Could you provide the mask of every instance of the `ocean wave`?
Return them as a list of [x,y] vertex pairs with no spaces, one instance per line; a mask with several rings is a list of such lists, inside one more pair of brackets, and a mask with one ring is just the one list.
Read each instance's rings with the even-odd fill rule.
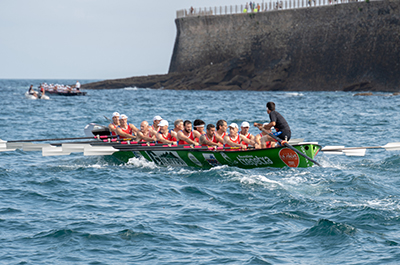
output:
[[303,236],[310,237],[319,237],[324,238],[328,237],[345,235],[348,236],[353,236],[357,233],[357,229],[354,227],[348,224],[337,222],[332,221],[328,219],[319,219],[311,228],[307,229],[303,232]]
[[159,167],[153,162],[151,162],[142,157],[138,158],[134,157],[132,158],[130,158],[127,164],[130,165],[132,165],[136,167],[143,168],[145,168],[154,169]]

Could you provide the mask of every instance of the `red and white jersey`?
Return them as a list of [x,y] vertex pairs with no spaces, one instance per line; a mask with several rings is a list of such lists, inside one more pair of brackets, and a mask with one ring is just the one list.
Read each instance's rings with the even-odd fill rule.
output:
[[127,129],[126,127],[125,129],[120,126],[118,126],[122,131],[128,134],[134,135],[133,134],[133,132],[132,127],[131,129],[129,122],[127,125]]
[[[150,127],[145,134],[144,132],[143,135],[150,138],[152,137],[151,134],[152,129]],[[142,139],[138,142],[146,142],[146,140]]]
[[[245,135],[246,138],[250,140],[252,135],[249,133],[246,134],[248,135]],[[241,144],[248,146],[248,144],[246,142],[242,141]]]
[[[218,143],[218,139],[217,141],[216,137],[214,133],[211,139],[208,138],[207,134],[204,134],[205,138],[209,141],[214,143]],[[202,146],[207,146],[207,144],[202,144]]]
[[[230,135],[228,135],[229,138],[231,142],[235,143],[240,144],[241,141],[239,133],[236,138],[237,139],[232,139]],[[233,147],[228,144],[223,145],[226,147]]]
[[[190,136],[186,136],[191,140],[194,141],[194,135],[192,130],[189,135]],[[178,144],[180,145],[185,144],[190,144],[188,143],[187,142],[183,140],[179,140]],[[184,132],[182,131],[181,131],[182,133]]]
[[[161,132],[158,132],[161,136],[163,139],[170,141],[174,141],[172,136],[169,130],[168,133],[165,137]],[[157,141],[157,143],[162,143],[164,142]]]

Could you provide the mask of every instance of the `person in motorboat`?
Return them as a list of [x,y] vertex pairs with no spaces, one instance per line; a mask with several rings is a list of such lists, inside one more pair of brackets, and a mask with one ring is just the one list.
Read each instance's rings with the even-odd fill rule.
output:
[[201,136],[201,135],[205,134],[204,130],[205,124],[205,122],[200,119],[196,119],[193,123],[194,128],[193,132],[194,136],[194,140],[198,143]]
[[157,139],[157,143],[174,144],[176,144],[176,141],[173,141],[173,137],[168,129],[168,127],[169,125],[167,120],[161,120],[158,125],[160,128],[160,129],[157,133],[156,137]]
[[142,121],[141,126],[140,124],[140,129],[137,133],[137,138],[136,138],[138,142],[152,142],[156,141],[156,135],[152,129],[150,127],[147,121]]
[[139,131],[134,125],[127,122],[128,117],[124,114],[122,114],[119,120],[120,124],[117,128],[116,131],[117,135],[118,135],[125,138],[130,138],[134,139],[137,137],[133,134],[137,134],[138,130]]
[[76,89],[79,93],[81,85],[79,81],[76,81],[75,87],[75,91]]
[[192,129],[192,125],[191,121],[187,120],[185,120],[183,124],[183,130],[179,131],[177,134],[178,143],[179,145],[186,144],[190,144],[199,145],[199,143],[195,141],[195,137],[193,132]]
[[113,136],[117,135],[116,130],[117,132],[117,128],[120,124],[119,117],[120,119],[120,114],[118,112],[114,112],[112,116],[112,121],[108,126],[110,132]]
[[28,91],[29,94],[34,96],[34,97],[38,98],[38,96],[37,92],[33,89],[33,85],[30,85],[30,87]]
[[211,124],[208,124],[206,128],[206,133],[200,136],[199,143],[203,146],[222,146],[222,145],[216,138],[215,132],[216,130],[215,125]]
[[154,117],[153,120],[153,125],[150,127],[155,131],[153,132],[158,132],[160,128],[159,127],[159,123],[160,123],[162,119],[160,115],[159,117],[158,115]]
[[244,142],[253,146],[257,145],[255,144],[257,143],[253,140],[250,140],[248,139],[244,136],[240,134],[238,134],[239,127],[238,126],[236,123],[231,123],[229,126],[229,131],[230,133],[224,137],[224,147],[240,147],[243,149],[247,149],[248,146],[240,143],[243,142],[244,140]]
[[[267,141],[266,142],[267,138],[263,136],[265,136],[272,132],[272,128],[268,129],[265,129],[260,132],[260,133],[255,136],[255,141],[260,147],[261,148],[271,148],[275,147],[276,143],[275,141]],[[263,124],[265,125],[269,124],[267,123]]]
[[[241,125],[241,129],[240,134],[244,136],[245,137],[250,140],[254,140],[255,139],[255,135],[254,137],[249,131],[250,125],[248,122],[244,121]],[[248,144],[246,142],[242,141],[242,144],[244,144],[248,146]]]

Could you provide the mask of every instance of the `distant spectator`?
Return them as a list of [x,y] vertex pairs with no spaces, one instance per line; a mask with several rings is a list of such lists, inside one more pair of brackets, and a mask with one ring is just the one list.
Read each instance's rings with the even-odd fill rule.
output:
[[194,10],[193,6],[191,6],[190,10],[190,14],[193,14]]
[[249,3],[248,5],[247,1],[245,7],[246,11],[246,13],[249,8]]
[[260,4],[257,4],[257,10],[260,11],[261,9]]

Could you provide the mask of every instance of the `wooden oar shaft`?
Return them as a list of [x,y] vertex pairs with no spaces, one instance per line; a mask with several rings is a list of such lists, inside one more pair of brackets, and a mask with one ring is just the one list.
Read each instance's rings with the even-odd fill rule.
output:
[[16,142],[31,142],[48,141],[58,141],[75,140],[92,139],[97,139],[114,138],[118,136],[114,136],[104,135],[103,136],[97,135],[99,136],[87,137],[83,137],[65,138],[59,138],[41,139],[34,139],[22,140],[18,140],[6,141],[11,143]]

